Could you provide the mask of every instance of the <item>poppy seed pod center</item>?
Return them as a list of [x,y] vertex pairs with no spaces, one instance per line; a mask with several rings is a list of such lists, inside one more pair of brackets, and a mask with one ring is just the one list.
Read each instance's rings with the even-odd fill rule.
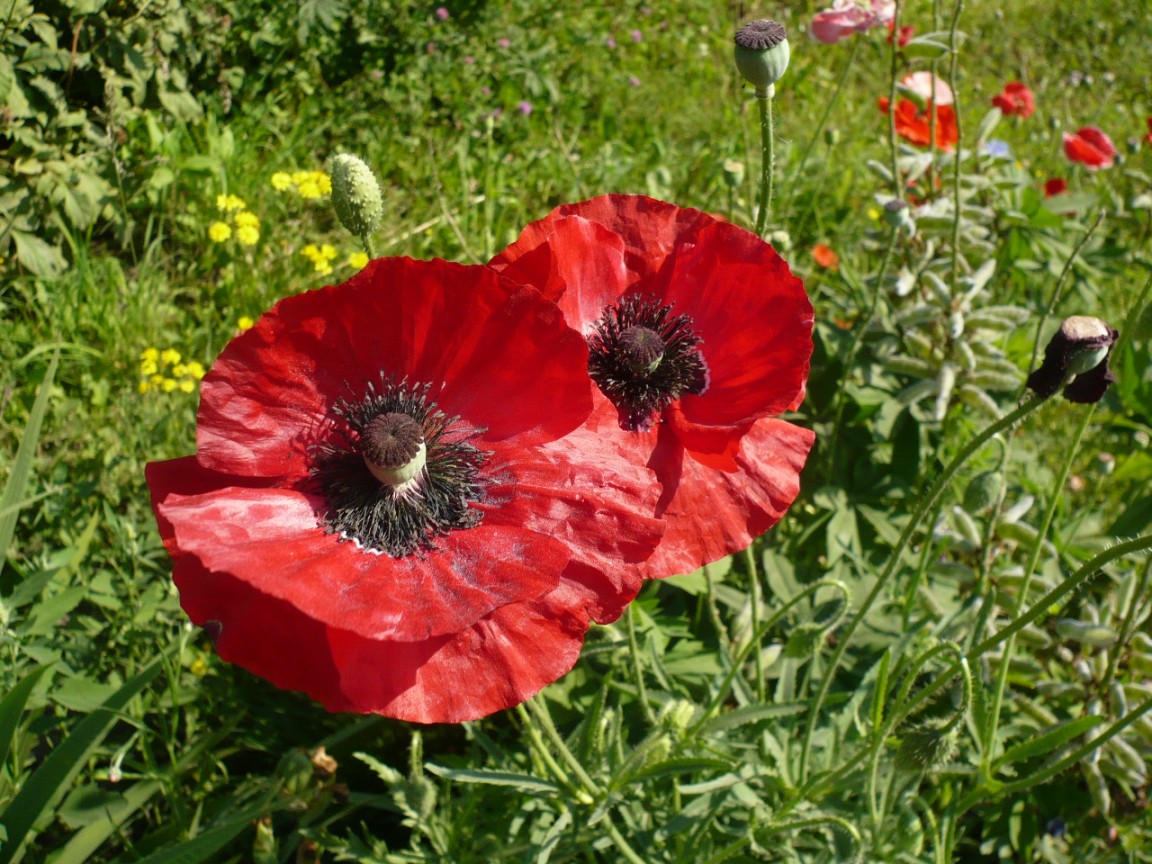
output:
[[662,305],[653,296],[627,295],[617,304],[606,307],[589,336],[589,374],[603,393],[618,409],[622,428],[631,431],[648,429],[661,411],[683,395],[698,395],[706,391],[708,380],[707,369],[698,347],[701,341],[693,329],[691,316],[672,315],[672,305]]
[[457,417],[447,417],[430,398],[429,384],[413,385],[382,377],[379,385],[370,383],[361,399],[340,399],[333,407],[334,433],[313,448],[312,475],[327,505],[324,520],[327,530],[370,550],[397,558],[434,549],[435,538],[480,524],[482,512],[470,505],[483,500],[488,482],[481,473],[487,456],[470,443],[482,431],[464,426]]
[[365,428],[360,444],[365,463],[370,471],[380,482],[390,486],[398,486],[415,478],[426,464],[427,452],[421,424],[408,415],[397,412],[386,412],[372,419]]
[[663,357],[665,346],[664,341],[657,332],[647,327],[637,326],[626,329],[620,336],[621,355],[637,373],[651,373],[658,367]]

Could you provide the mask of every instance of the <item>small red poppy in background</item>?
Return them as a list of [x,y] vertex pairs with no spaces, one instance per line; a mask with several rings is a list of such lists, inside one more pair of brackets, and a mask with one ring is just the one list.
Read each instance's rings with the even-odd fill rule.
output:
[[219,655],[287,689],[302,690],[334,711],[374,713],[424,723],[472,720],[517,704],[569,671],[577,659],[589,622],[615,619],[641,585],[636,563],[649,556],[659,538],[653,474],[582,427],[593,406],[585,342],[537,292],[510,285],[487,268],[407,259],[379,259],[345,283],[284,299],[226,347],[202,383],[196,455],[148,465],[153,506],[186,613],[213,636]]
[[1087,126],[1079,129],[1073,134],[1063,133],[1063,150],[1069,160],[1083,164],[1090,170],[1112,167],[1118,152],[1108,135],[1096,126]]
[[1147,123],[1149,131],[1142,139],[1147,143],[1152,144],[1152,117],[1147,117]]
[[1034,96],[1026,85],[1016,80],[1005,85],[1003,91],[992,99],[992,104],[1000,109],[1005,116],[1017,116],[1024,118],[1031,116],[1035,110]]
[[895,36],[897,48],[902,48],[907,45],[915,33],[915,29],[913,25],[901,26],[897,37],[895,21],[888,22],[889,35],[886,41],[891,45]]
[[528,228],[489,264],[511,281],[535,287],[559,306],[569,325],[584,334],[591,350],[586,372],[596,385],[597,408],[584,427],[656,473],[660,494],[654,513],[666,527],[660,545],[644,565],[645,576],[656,578],[685,573],[744,548],[781,519],[799,491],[799,476],[815,435],[773,416],[797,408],[804,397],[812,348],[813,309],[802,284],[772,247],[752,233],[699,212],[642,196],[609,195],[561,207]]
[[1067,183],[1065,179],[1061,178],[1051,178],[1044,183],[1045,198],[1050,198],[1062,194],[1067,191]]
[[813,257],[819,266],[826,269],[838,270],[839,264],[839,258],[836,252],[826,245],[822,243],[816,243],[812,250]]
[[[910,99],[901,99],[897,104],[895,112],[895,125],[897,134],[911,143],[920,146],[930,146],[932,130],[930,120],[933,106],[930,101],[923,111]],[[959,134],[953,105],[935,105],[936,123],[935,127],[936,145],[944,151],[950,151],[959,142]],[[878,100],[878,108],[885,114],[889,113],[890,104],[888,98],[883,97]]]

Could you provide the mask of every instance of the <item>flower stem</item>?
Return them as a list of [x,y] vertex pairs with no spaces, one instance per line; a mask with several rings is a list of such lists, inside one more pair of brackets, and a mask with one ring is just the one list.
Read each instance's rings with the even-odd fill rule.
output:
[[760,624],[760,614],[761,608],[759,577],[754,554],[751,545],[744,550],[744,555],[748,571],[750,590],[751,622],[751,639],[753,643],[754,658],[756,673],[756,691],[758,702],[762,704],[765,702],[765,684],[763,660],[763,652],[760,646],[761,637]]
[[365,251],[369,258],[370,259],[374,259],[377,257],[371,235],[366,233],[360,237],[360,238],[364,246]]
[[626,618],[627,632],[631,664],[635,676],[638,696],[642,709],[649,724],[655,725],[656,718],[648,699],[644,678],[643,666],[639,655],[638,644],[636,636],[635,617],[638,613],[635,605],[630,604]]
[[587,795],[594,799],[601,795],[601,790],[574,755],[563,740],[553,722],[550,714],[541,696],[537,695],[528,700],[527,704],[538,725],[561,758],[571,770]]
[[945,468],[917,505],[891,553],[884,569],[840,638],[822,678],[820,687],[812,703],[802,741],[798,775],[800,785],[806,780],[812,740],[821,710],[830,690],[837,669],[855,632],[898,567],[915,532],[960,468],[992,437],[1010,428],[1044,403],[1047,399],[1032,397],[1026,399],[1015,409],[988,426],[969,441]]
[[759,111],[762,145],[762,165],[758,212],[756,226],[757,236],[764,236],[773,193],[774,153],[773,106],[774,88],[770,87],[764,90],[758,90],[756,95]]

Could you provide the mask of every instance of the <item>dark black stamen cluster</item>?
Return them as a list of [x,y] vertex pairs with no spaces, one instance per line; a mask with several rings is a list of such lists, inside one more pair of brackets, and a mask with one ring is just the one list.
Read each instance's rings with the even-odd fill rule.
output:
[[[455,530],[475,527],[483,514],[469,505],[483,499],[487,483],[480,473],[487,456],[470,443],[482,430],[461,430],[458,417],[447,417],[429,398],[430,384],[398,383],[382,376],[379,388],[370,382],[362,399],[338,401],[333,408],[333,429],[325,442],[312,447],[312,475],[328,506],[323,518],[328,532],[359,543],[362,547],[398,558],[435,549],[434,539]],[[408,430],[397,437],[410,438],[415,427],[422,435],[428,457],[423,472],[410,484],[394,487],[378,482],[364,462],[365,441],[378,418],[400,414],[416,422],[412,428],[401,421],[391,422]]]
[[698,395],[707,388],[707,369],[698,349],[701,339],[694,334],[690,315],[673,316],[671,305],[660,305],[654,296],[628,295],[615,305],[607,307],[588,338],[590,352],[589,373],[601,390],[618,408],[622,427],[631,431],[647,429],[663,409],[682,395]]

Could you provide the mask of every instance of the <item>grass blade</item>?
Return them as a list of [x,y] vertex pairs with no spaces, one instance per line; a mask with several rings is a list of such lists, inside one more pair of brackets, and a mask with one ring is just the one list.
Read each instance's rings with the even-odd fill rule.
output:
[[13,688],[0,702],[0,767],[5,762],[26,702],[39,678],[46,672],[49,666],[41,666],[31,672]]
[[0,576],[3,572],[7,552],[13,539],[24,489],[30,475],[43,422],[47,409],[51,387],[58,364],[59,355],[57,351],[53,355],[39,389],[23,436],[21,440],[0,500],[0,535]]
[[104,702],[102,706],[77,723],[71,733],[51,753],[22,786],[19,792],[0,816],[8,835],[8,840],[0,849],[0,864],[12,864],[22,858],[33,827],[43,814],[58,803],[91,754],[115,723],[119,714],[131,699],[147,686],[160,670],[161,664],[159,657]]

